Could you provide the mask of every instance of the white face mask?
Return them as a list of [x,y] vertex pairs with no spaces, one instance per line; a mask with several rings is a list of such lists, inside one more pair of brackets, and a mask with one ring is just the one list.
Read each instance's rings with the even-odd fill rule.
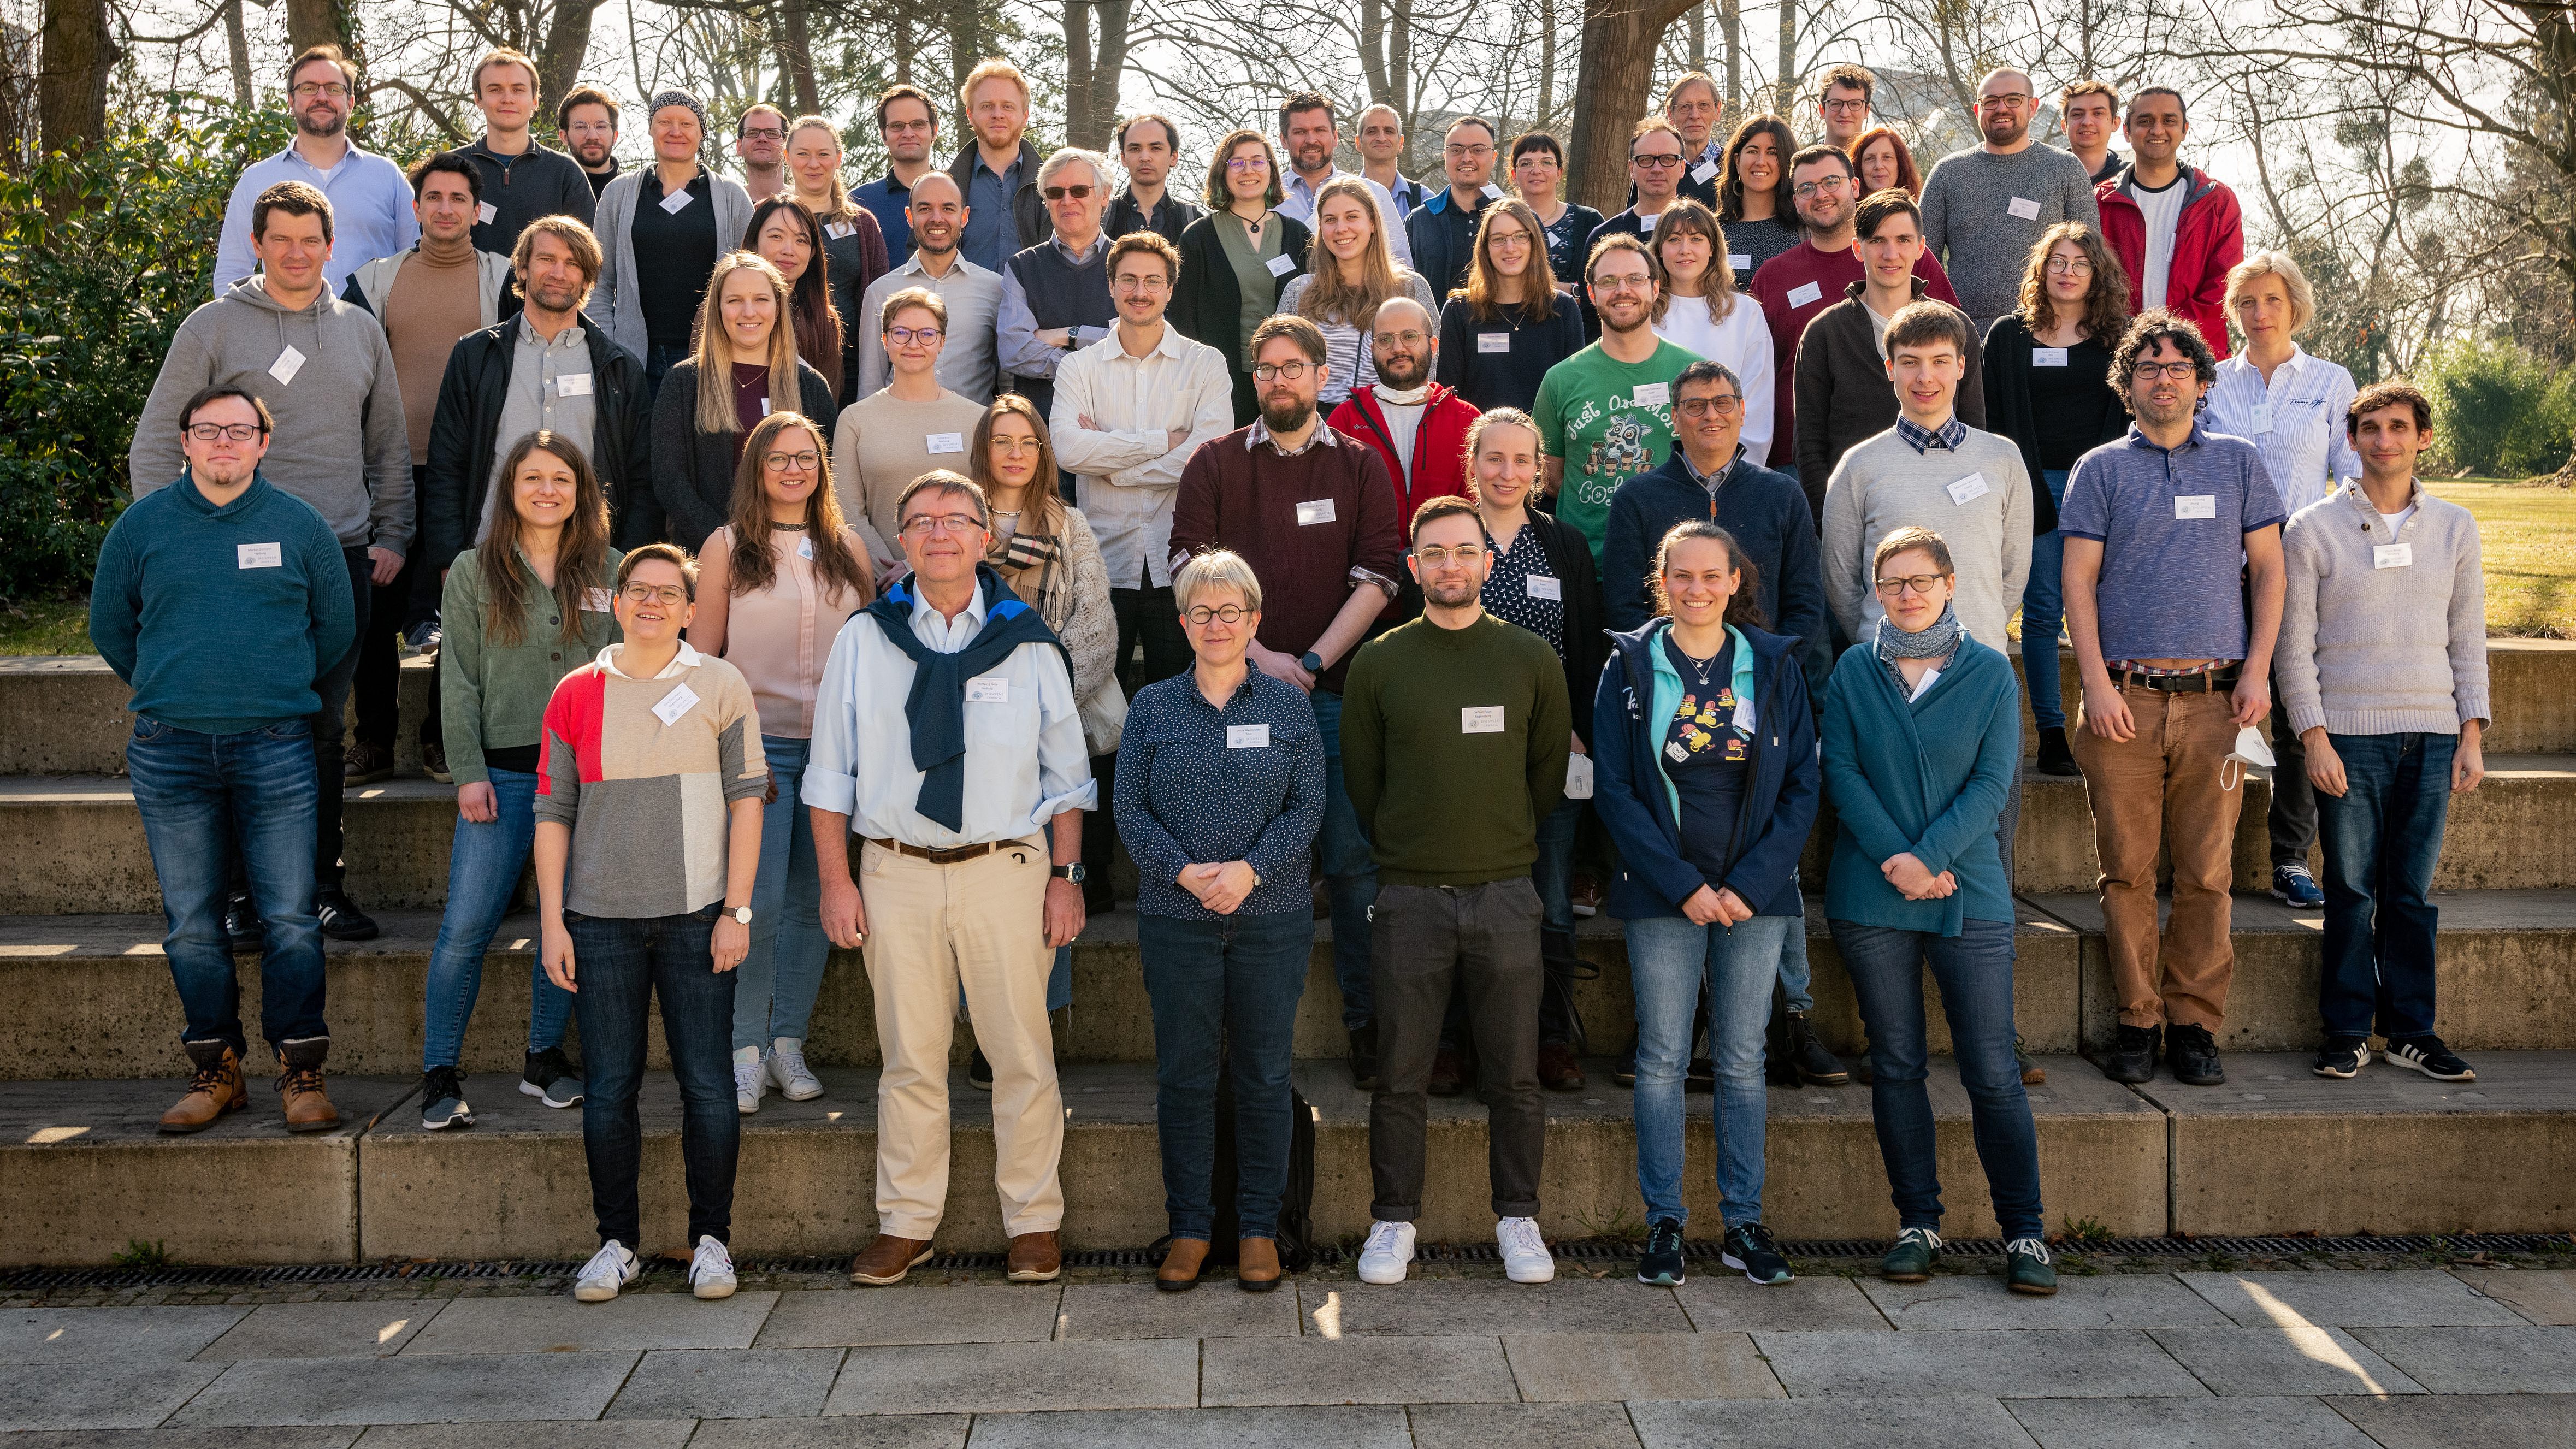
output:
[[2276,763],[2275,756],[2259,728],[2254,726],[2241,727],[2231,753],[2221,762],[2221,788],[2231,790],[2238,788],[2248,767],[2273,768]]

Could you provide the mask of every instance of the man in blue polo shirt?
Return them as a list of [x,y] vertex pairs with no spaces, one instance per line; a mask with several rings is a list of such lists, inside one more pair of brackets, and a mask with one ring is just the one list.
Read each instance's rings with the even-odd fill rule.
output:
[[[2199,1086],[2225,1081],[2215,1045],[2233,969],[2230,887],[2242,770],[2225,766],[2238,732],[2268,716],[2270,670],[2284,600],[2283,506],[2254,445],[2201,427],[2197,413],[2217,374],[2215,353],[2193,324],[2159,308],[2136,317],[2114,354],[2110,376],[2126,397],[2135,422],[2126,438],[2087,452],[2071,473],[2059,525],[2065,535],[2064,598],[2083,685],[2082,715],[2071,745],[2085,777],[2101,866],[2100,892],[2120,1011],[2116,1040],[2101,1066],[2114,1081],[2150,1081],[2159,1048],[2177,1080]],[[2173,903],[2160,962],[2155,873],[2160,846],[2172,859]]]

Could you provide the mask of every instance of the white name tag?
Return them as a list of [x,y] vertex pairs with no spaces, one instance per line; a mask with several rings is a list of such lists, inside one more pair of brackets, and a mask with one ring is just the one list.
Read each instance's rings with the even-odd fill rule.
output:
[[2036,220],[2040,215],[2040,206],[2037,201],[2020,197],[2013,197],[2008,201],[2007,210],[2010,215],[2016,218],[2026,220]]
[[278,356],[266,371],[282,385],[291,385],[293,379],[307,360],[306,356],[290,344]]
[[1554,577],[1535,574],[1524,575],[1527,595],[1533,599],[1562,600],[1562,581]]
[[1504,354],[1510,352],[1511,333],[1480,333],[1477,338],[1479,354]]
[[2383,569],[2412,567],[2411,544],[2405,543],[2374,545],[2373,550],[2374,569]]
[[693,198],[690,192],[684,189],[666,196],[659,204],[665,212],[675,215],[689,205]]
[[1270,724],[1264,723],[1228,726],[1226,733],[1226,745],[1229,750],[1240,749],[1265,748],[1270,745]]
[[987,675],[968,678],[965,689],[965,703],[1007,703],[1009,681],[1006,676]]
[[2034,347],[2032,362],[2033,367],[2053,367],[2062,368],[2069,365],[2068,358],[2069,349],[2064,347]]
[[964,452],[962,432],[943,432],[926,434],[926,452],[933,455],[955,453],[960,454]]
[[1298,265],[1292,257],[1283,254],[1269,259],[1264,265],[1272,277],[1284,277]]
[[558,376],[555,380],[557,395],[563,397],[588,396],[593,392],[593,375],[586,372]]
[[244,569],[282,567],[282,545],[278,542],[237,544],[237,568]]
[[1809,282],[1798,286],[1790,290],[1787,295],[1788,304],[1794,309],[1812,305],[1821,299],[1821,285],[1815,282]]
[[1979,471],[1946,484],[1946,490],[1955,504],[1963,506],[1972,501],[1987,495],[1991,491],[1987,482]]
[[1636,384],[1632,390],[1632,407],[1653,407],[1669,405],[1669,384],[1664,382]]
[[2272,408],[2269,402],[2253,404],[2251,411],[2251,431],[2258,435],[2269,433],[2272,429]]
[[477,208],[477,222],[481,225],[491,225],[497,217],[497,209],[494,204],[487,202],[479,202]]
[[815,551],[810,536],[800,539],[797,552],[799,558],[810,561],[815,557]]
[[833,239],[847,239],[855,234],[855,226],[847,221],[828,223],[825,228],[827,236]]
[[1336,522],[1335,501],[1331,498],[1299,502],[1295,506],[1295,515],[1298,526],[1309,526]]
[[1690,170],[1691,180],[1705,184],[1713,179],[1718,169],[1714,162],[1704,160]]
[[1567,779],[1564,793],[1566,798],[1579,800],[1592,798],[1594,794],[1594,766],[1590,756],[1582,753],[1575,753],[1569,756]]
[[1506,730],[1505,707],[1498,706],[1462,707],[1462,734],[1502,733]]
[[1481,188],[1481,194],[1488,200],[1500,199],[1506,194],[1499,186],[1489,182]]
[[611,591],[603,587],[593,587],[586,591],[582,607],[585,611],[605,613],[613,612],[613,603]]
[[1742,272],[1752,270],[1753,260],[1750,254],[1729,253],[1726,258],[1727,264],[1731,270]]
[[684,683],[675,687],[654,706],[652,711],[667,727],[674,726],[700,699],[689,686]]
[[2175,499],[2174,515],[2177,520],[2212,519],[2216,517],[2216,495],[2178,495]]

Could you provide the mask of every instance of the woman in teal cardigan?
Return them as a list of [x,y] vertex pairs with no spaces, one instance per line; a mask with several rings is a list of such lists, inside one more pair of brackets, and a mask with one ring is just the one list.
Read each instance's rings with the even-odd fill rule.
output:
[[1929,1095],[1922,974],[1927,965],[1939,986],[1961,1080],[1972,1103],[1973,1137],[2005,1238],[2008,1286],[2016,1293],[2044,1295],[2057,1291],[2047,1249],[2033,1123],[2014,1052],[2014,912],[1995,831],[2020,752],[2019,685],[2005,656],[1964,633],[1950,605],[1956,577],[1947,543],[1932,530],[1906,526],[1886,535],[1875,550],[1874,577],[1886,622],[1842,654],[1826,690],[1821,748],[1824,782],[1840,823],[1825,895],[1829,922],[1872,1045],[1874,1120],[1902,1232],[1880,1269],[1893,1282],[1923,1282],[1940,1250],[1941,1205]]

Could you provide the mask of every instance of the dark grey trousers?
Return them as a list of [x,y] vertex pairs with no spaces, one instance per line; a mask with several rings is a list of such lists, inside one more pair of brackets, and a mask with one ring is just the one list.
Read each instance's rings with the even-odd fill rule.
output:
[[1499,1217],[1535,1216],[1544,1146],[1544,1112],[1535,1064],[1544,976],[1541,952],[1542,905],[1532,881],[1525,876],[1470,886],[1381,886],[1372,909],[1371,960],[1383,1086],[1372,1098],[1370,1147],[1375,1221],[1413,1221],[1420,1213],[1425,1173],[1426,1088],[1453,984],[1463,993],[1478,1070],[1478,1094],[1489,1110],[1489,1167],[1493,1209]]
[[2267,825],[2271,865],[2306,864],[2318,831],[2318,809],[2315,792],[2305,770],[2304,739],[2292,729],[2282,700],[2277,670],[2272,681],[2273,704],[2269,727],[2276,764],[2271,774]]

